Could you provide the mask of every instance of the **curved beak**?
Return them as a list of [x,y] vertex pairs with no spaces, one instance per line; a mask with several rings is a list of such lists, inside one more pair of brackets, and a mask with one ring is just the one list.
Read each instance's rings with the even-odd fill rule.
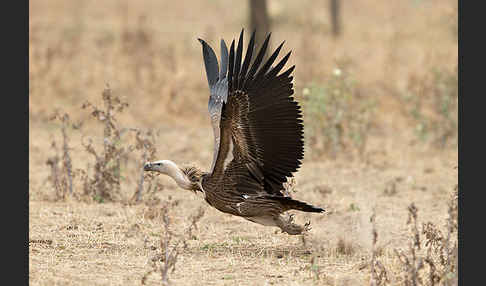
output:
[[153,165],[149,162],[146,162],[148,163],[145,163],[144,167],[144,171],[152,171],[153,169],[152,170]]

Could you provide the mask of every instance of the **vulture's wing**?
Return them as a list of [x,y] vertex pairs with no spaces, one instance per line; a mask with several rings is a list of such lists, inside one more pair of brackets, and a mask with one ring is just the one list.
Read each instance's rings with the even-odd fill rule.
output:
[[290,174],[298,169],[303,158],[303,129],[300,106],[293,99],[292,78],[293,66],[284,72],[279,74],[290,56],[290,52],[273,67],[276,58],[282,47],[283,42],[263,64],[263,59],[268,46],[270,35],[268,35],[256,57],[253,59],[255,33],[252,34],[243,62],[242,63],[243,35],[242,30],[236,50],[234,40],[230,48],[228,68],[228,76],[221,81],[227,84],[225,89],[216,89],[215,98],[222,98],[220,109],[219,124],[213,124],[218,148],[214,158],[211,175],[215,176],[223,174],[227,177],[232,177],[225,182],[231,182],[237,192],[250,194],[255,193],[259,194],[263,192],[274,195],[281,195],[282,185]]
[[208,109],[214,133],[214,149],[212,166],[209,173],[213,173],[214,168],[219,152],[220,146],[221,130],[220,126],[223,104],[227,99],[228,89],[227,78],[226,78],[228,63],[228,51],[224,40],[221,40],[221,71],[219,71],[218,62],[215,54],[213,50],[204,40],[198,39],[201,42],[203,51],[203,55],[206,71],[210,92],[210,96],[208,104]]

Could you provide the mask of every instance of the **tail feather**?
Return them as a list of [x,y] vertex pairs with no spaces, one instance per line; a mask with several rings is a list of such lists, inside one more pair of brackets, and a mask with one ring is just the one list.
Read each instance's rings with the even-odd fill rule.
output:
[[293,210],[291,209],[307,212],[323,213],[325,210],[319,207],[314,206],[301,201],[295,200],[289,197],[272,196],[272,199],[280,201],[284,207],[288,210]]

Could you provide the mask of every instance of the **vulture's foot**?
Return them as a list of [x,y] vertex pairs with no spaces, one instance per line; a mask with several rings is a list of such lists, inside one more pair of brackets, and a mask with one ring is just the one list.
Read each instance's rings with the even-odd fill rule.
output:
[[297,235],[302,234],[308,231],[310,231],[310,222],[308,222],[303,226],[298,225],[294,223],[293,222],[294,218],[294,214],[290,214],[287,219],[281,216],[280,216],[276,219],[276,223],[279,228],[284,232],[288,233],[290,235]]
[[304,226],[305,232],[308,232],[312,229],[310,225],[312,223],[309,221],[305,223]]

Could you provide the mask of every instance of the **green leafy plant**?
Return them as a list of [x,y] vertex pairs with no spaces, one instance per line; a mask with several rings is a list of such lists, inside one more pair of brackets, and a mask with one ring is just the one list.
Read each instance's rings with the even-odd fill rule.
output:
[[357,81],[347,72],[337,67],[327,81],[319,84],[313,83],[303,88],[302,92],[303,98],[304,115],[306,124],[306,133],[309,144],[313,151],[319,155],[325,154],[335,158],[343,151],[355,152],[359,155],[362,154],[365,148],[368,134],[371,124],[372,115],[375,109],[375,101],[363,95],[357,85]]
[[457,146],[458,118],[458,77],[457,68],[452,71],[442,68],[433,68],[424,76],[418,76],[414,74],[409,77],[406,93],[401,97],[404,101],[405,112],[411,120],[416,134],[418,138],[421,142],[430,142],[436,146],[443,148],[447,146]]

